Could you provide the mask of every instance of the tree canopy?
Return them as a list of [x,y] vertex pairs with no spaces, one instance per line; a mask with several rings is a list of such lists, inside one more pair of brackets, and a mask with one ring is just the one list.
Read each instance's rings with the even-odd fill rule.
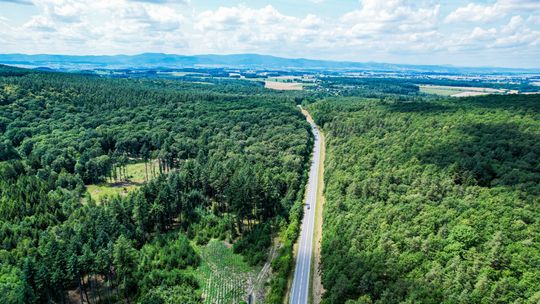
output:
[[[121,301],[147,303],[199,303],[201,295],[198,281],[189,273],[198,267],[200,260],[191,242],[204,243],[213,238],[226,239],[253,264],[265,262],[271,236],[289,221],[289,212],[303,190],[304,174],[312,142],[308,125],[291,97],[264,91],[260,84],[233,82],[198,84],[169,80],[143,79],[110,79],[84,75],[39,72],[0,66],[0,290],[9,303],[29,303],[66,302],[74,297],[89,302]],[[107,196],[96,202],[86,193],[86,185],[124,174],[126,163],[131,160],[158,163],[155,178],[125,195]],[[253,247],[245,246],[244,238],[260,243]]]
[[384,99],[341,98],[328,99],[312,104],[308,108],[327,134],[327,154],[325,178],[325,208],[322,247],[322,278],[326,291],[324,303],[537,303],[540,298],[540,162],[540,98],[532,95],[494,96],[444,100],[416,100],[400,101]]

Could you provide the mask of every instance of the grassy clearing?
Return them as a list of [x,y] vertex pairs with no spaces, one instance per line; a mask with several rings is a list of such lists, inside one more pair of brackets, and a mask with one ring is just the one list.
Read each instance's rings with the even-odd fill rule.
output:
[[[99,202],[103,196],[124,195],[130,191],[139,187],[145,180],[145,166],[144,162],[136,162],[138,163],[127,164],[126,168],[128,180],[121,182],[108,182],[97,184],[87,185],[87,190],[95,201]],[[150,176],[150,164],[148,164],[148,171]]]
[[205,304],[236,304],[246,300],[247,296],[247,292],[251,287],[257,275],[259,268],[251,267],[244,261],[243,256],[233,253],[232,248],[222,241],[216,240],[211,240],[207,245],[196,247],[202,258],[202,264],[194,274],[198,279],[201,285]]
[[87,190],[94,201],[99,202],[104,196],[125,195],[130,191],[139,187],[133,184],[119,183],[114,184],[110,183],[103,183],[95,185],[87,185]]

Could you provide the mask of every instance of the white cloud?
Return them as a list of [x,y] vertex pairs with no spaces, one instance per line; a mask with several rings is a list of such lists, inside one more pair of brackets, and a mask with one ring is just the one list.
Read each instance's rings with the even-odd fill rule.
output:
[[469,39],[471,39],[475,41],[483,41],[490,40],[496,37],[497,35],[497,29],[493,28],[485,29],[478,27],[476,27],[471,33],[469,37]]
[[421,51],[426,52],[432,50],[438,46],[432,43],[433,39],[441,35],[437,31],[440,6],[415,6],[406,1],[398,0],[381,1],[373,0],[363,0],[360,8],[344,15],[337,27],[336,34],[345,43],[349,42],[358,48],[371,49],[382,51],[397,52]]
[[529,16],[527,20],[528,23],[533,24],[540,25],[540,16]]
[[37,14],[29,17],[23,25],[10,24],[11,20],[0,17],[0,39],[5,52],[60,53],[135,53],[146,52],[191,53],[231,53],[252,52],[299,57],[325,57],[334,59],[373,60],[379,58],[428,57],[435,53],[439,54],[477,51],[521,49],[530,53],[539,52],[540,1],[522,0],[498,0],[488,4],[471,3],[456,8],[448,16],[442,16],[439,5],[432,5],[433,0],[414,1],[410,0],[361,0],[356,8],[335,18],[321,14],[291,15],[271,5],[255,8],[248,5],[226,6],[200,11],[195,8],[194,2],[165,0],[33,0]]
[[42,32],[54,32],[56,31],[54,23],[49,19],[43,16],[33,16],[31,20],[24,25],[25,28],[29,30],[34,30]]
[[446,17],[446,22],[453,22],[474,21],[474,22],[491,20],[492,19],[503,15],[501,8],[497,3],[492,6],[481,5],[473,3],[471,3],[466,6],[458,8]]
[[195,17],[194,27],[203,41],[203,44],[211,49],[226,52],[230,50],[256,52],[269,52],[277,47],[296,48],[295,43],[313,43],[317,34],[324,35],[324,21],[311,13],[303,18],[285,15],[270,5],[258,9],[254,9],[241,5],[234,7],[221,7],[215,10],[202,12]]
[[495,41],[494,46],[499,47],[516,47],[532,45],[536,45],[540,39],[540,31],[536,31],[531,29],[526,23],[524,19],[520,16],[515,16],[511,18],[509,23],[501,27],[501,34]]
[[511,50],[515,51],[519,50],[526,51],[538,52],[537,46],[540,40],[540,30],[535,30],[528,26],[527,22],[522,16],[513,16],[506,25],[504,24],[497,28],[493,27],[489,28],[475,27],[469,34],[458,33],[448,36],[446,42],[446,48],[454,52],[461,51],[482,51],[484,52],[502,50]]
[[0,2],[12,3],[17,4],[28,5],[32,5],[32,2],[29,0],[0,0]]
[[482,4],[470,3],[463,7],[459,7],[448,15],[445,21],[449,23],[458,22],[484,22],[491,21],[495,19],[507,16],[514,13],[518,13],[522,12],[531,13],[537,12],[540,8],[540,1],[536,0],[499,0],[492,4]]

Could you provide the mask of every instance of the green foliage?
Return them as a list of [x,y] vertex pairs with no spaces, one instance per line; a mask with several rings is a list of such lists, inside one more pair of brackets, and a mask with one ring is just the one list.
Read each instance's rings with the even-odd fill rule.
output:
[[4,302],[8,304],[20,304],[25,303],[25,288],[24,283],[20,269],[2,263],[0,266],[0,293]]
[[398,98],[409,95],[414,96],[419,94],[419,87],[413,83],[411,83],[411,80],[371,78],[336,77],[323,77],[321,86],[325,89],[337,93],[341,96],[347,97],[352,96],[358,96],[370,98],[374,98],[391,96]]
[[[282,244],[277,256],[272,263],[272,269],[274,274],[270,282],[270,289],[266,299],[267,303],[277,304],[282,303],[286,292],[289,277],[293,268],[294,256],[294,245],[300,233],[300,224],[303,216],[304,196],[304,190],[298,192],[295,204],[293,206],[289,214],[289,222],[286,224],[281,226],[280,237]],[[306,168],[304,171],[304,180],[307,180],[308,164],[306,162]]]
[[144,245],[141,250],[141,254],[144,256],[144,260],[140,270],[141,272],[145,273],[153,269],[158,269],[167,271],[171,271],[175,269],[184,269],[189,266],[196,267],[200,264],[200,257],[195,252],[191,246],[186,236],[179,233],[176,239],[171,239],[171,237],[159,237],[152,243]]
[[235,253],[240,253],[246,257],[247,261],[250,265],[255,265],[264,263],[267,258],[265,250],[270,246],[272,241],[271,236],[272,236],[270,223],[266,224],[262,224],[257,226],[248,233],[243,235],[233,246]]
[[136,284],[137,284],[132,275],[135,272],[137,260],[137,251],[132,246],[131,242],[123,235],[121,235],[114,244],[113,249],[113,266],[119,281],[119,288],[122,292],[124,297],[128,299],[131,294],[136,290]]
[[167,288],[161,287],[153,289],[139,300],[138,304],[178,304],[176,303],[195,304],[200,303],[200,297],[190,289],[183,286],[176,286]]
[[[255,232],[259,223],[285,222],[298,194],[303,187],[303,170],[309,156],[311,142],[308,126],[289,96],[266,92],[260,85],[218,80],[211,86],[169,80],[129,79],[110,79],[70,74],[33,72],[0,66],[0,252],[6,293],[25,303],[64,302],[69,292],[76,292],[81,301],[141,301],[145,303],[195,303],[201,301],[200,285],[192,274],[201,264],[201,259],[191,246],[187,236],[202,244],[212,238],[252,240],[259,245],[249,249],[244,240],[237,246],[243,254],[255,257],[253,263],[262,261],[276,226],[268,225],[264,234]],[[100,197],[98,204],[85,190],[85,184],[108,182],[123,184],[132,177],[127,167],[133,161],[142,162],[140,175],[146,180],[139,188],[128,193]]]
[[335,98],[309,105],[309,110],[323,127],[327,136],[327,158],[325,168],[326,197],[322,247],[322,277],[325,288],[324,303],[534,303],[538,298],[540,254],[539,225],[540,170],[538,159],[540,152],[540,100],[538,96],[516,95],[444,100],[405,102]]
[[250,266],[246,261],[244,256],[234,253],[228,244],[217,240],[211,240],[206,246],[199,247],[202,260],[201,267],[198,268],[196,275],[201,283],[204,297],[204,303],[237,303],[246,298],[246,290],[253,286],[256,277],[260,268]]

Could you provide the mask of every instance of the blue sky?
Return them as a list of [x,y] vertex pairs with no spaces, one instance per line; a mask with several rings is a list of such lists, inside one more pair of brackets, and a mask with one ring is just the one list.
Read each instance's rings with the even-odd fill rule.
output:
[[540,67],[540,0],[455,0],[451,1],[421,0],[279,0],[275,1],[199,0],[0,0],[0,53],[109,54],[133,54],[145,52],[160,52],[180,54],[204,54],[260,53],[287,57],[422,64],[448,64],[466,66]]

